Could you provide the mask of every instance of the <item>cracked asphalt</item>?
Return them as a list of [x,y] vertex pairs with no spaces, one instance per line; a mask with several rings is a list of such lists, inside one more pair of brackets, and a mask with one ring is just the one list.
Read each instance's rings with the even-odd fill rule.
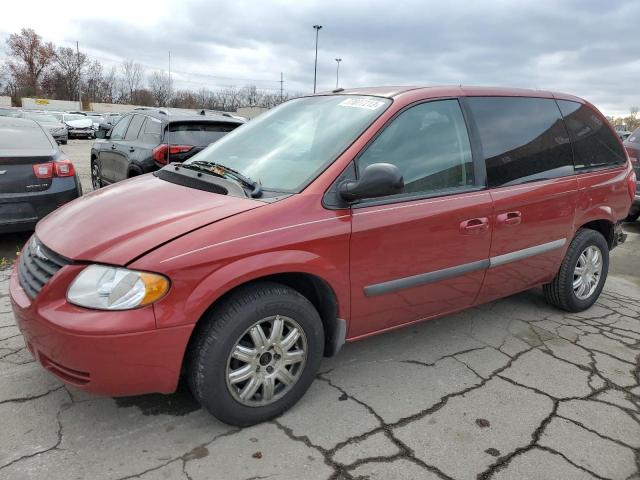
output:
[[[200,409],[184,387],[171,396],[154,395],[116,399],[93,397],[64,386],[32,360],[15,325],[8,298],[8,267],[0,270],[0,479],[206,479],[210,480],[279,479],[480,479],[630,479],[640,480],[640,223],[626,226],[630,236],[626,244],[612,252],[611,271],[601,298],[589,311],[571,315],[546,305],[540,290],[533,290],[456,314],[345,346],[337,357],[325,360],[314,384],[298,405],[276,420],[242,430],[222,424]],[[0,238],[0,248],[11,249]]]

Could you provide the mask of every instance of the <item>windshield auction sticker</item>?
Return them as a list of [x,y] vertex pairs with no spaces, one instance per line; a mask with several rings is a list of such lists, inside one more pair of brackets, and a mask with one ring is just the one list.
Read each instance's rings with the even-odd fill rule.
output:
[[371,110],[375,110],[384,105],[384,101],[380,101],[363,98],[348,98],[337,104],[340,106],[349,107],[362,108]]

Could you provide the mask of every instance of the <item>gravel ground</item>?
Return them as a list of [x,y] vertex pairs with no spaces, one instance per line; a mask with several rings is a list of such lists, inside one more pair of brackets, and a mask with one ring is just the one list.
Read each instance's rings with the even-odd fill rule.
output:
[[[640,343],[640,224],[628,225],[629,241],[612,253],[610,278],[597,305],[582,314],[568,314],[547,306],[537,289],[457,314],[345,346],[336,358],[325,360],[314,384],[298,405],[275,421],[242,430],[221,424],[199,408],[184,388],[169,396],[154,395],[116,399],[92,397],[64,386],[32,361],[15,326],[7,295],[9,268],[0,269],[0,475],[0,479],[201,479],[434,479],[640,479],[640,394],[638,358]],[[75,163],[87,192],[90,188],[88,141],[73,141],[63,149]],[[19,236],[0,239],[0,249],[9,259]]]

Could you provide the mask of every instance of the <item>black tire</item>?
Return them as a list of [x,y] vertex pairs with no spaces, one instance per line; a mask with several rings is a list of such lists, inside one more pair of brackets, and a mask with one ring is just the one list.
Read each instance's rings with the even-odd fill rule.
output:
[[[543,286],[543,290],[546,300],[551,304],[561,309],[571,312],[578,312],[586,310],[596,302],[605,284],[608,272],[609,260],[609,246],[603,235],[595,230],[587,229],[580,229],[571,242],[557,275],[551,282]],[[598,284],[592,294],[583,299],[579,298],[573,288],[574,273],[579,257],[590,245],[598,248],[602,255],[602,268]]]
[[96,190],[103,187],[104,185],[101,178],[101,164],[97,159],[93,158],[91,160],[91,173],[92,189]]
[[[269,420],[285,412],[301,398],[313,381],[323,356],[324,332],[319,314],[309,300],[293,289],[277,283],[261,282],[241,287],[215,307],[201,320],[190,343],[187,360],[187,382],[196,399],[215,417],[228,424],[238,426],[247,426]],[[296,380],[281,397],[266,405],[248,406],[235,399],[227,383],[227,367],[232,350],[248,329],[263,319],[280,314],[296,321],[305,334],[307,351],[306,360]]]
[[632,214],[631,213],[622,221],[627,222],[634,222],[638,220],[639,217],[640,219],[640,211]]

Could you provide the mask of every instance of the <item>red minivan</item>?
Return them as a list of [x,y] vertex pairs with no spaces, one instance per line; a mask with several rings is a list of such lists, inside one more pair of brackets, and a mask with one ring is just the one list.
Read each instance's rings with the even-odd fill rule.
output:
[[200,403],[219,419],[234,425],[247,425],[273,418],[293,405],[310,386],[323,356],[334,355],[344,343],[447,314],[541,285],[546,297],[555,306],[575,313],[593,305],[606,281],[610,250],[625,239],[618,222],[627,215],[635,192],[635,176],[623,146],[605,118],[588,102],[570,95],[538,91],[453,86],[449,87],[392,87],[333,92],[294,99],[254,119],[185,162],[105,188],[75,200],[42,220],[16,263],[9,288],[16,319],[30,350],[45,368],[66,383],[90,392],[112,396],[174,391],[183,375]]

